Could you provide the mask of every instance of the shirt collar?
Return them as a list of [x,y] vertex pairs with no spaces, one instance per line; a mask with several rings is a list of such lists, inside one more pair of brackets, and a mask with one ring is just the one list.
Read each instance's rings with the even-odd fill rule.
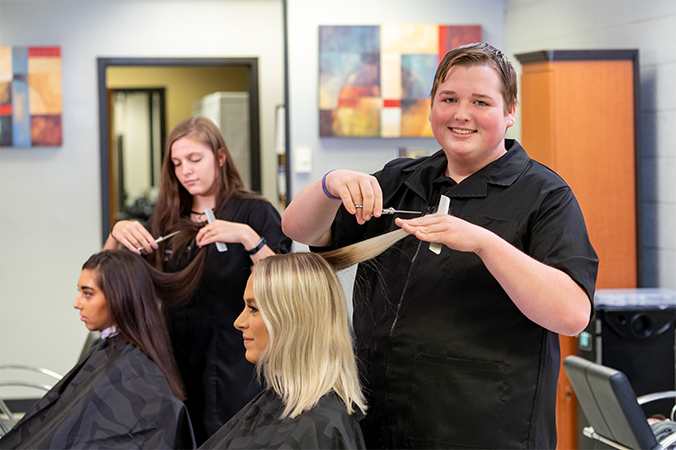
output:
[[[459,184],[445,176],[445,171],[447,164],[447,158],[442,149],[429,157],[420,164],[403,170],[405,172],[412,172],[405,182],[409,188],[423,198],[427,199],[428,191],[434,183],[449,183],[453,186],[450,197],[485,197],[488,184],[508,186],[514,183],[524,171],[530,159],[520,144],[516,140],[508,139],[504,143],[507,151],[504,155],[468,177]],[[430,185],[430,180],[434,181]]]
[[101,331],[101,338],[104,339],[114,336],[117,334],[117,329],[115,325],[113,325]]

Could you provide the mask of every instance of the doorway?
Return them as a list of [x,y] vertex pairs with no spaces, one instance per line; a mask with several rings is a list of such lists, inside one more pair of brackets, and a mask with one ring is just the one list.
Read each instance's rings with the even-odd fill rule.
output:
[[[259,192],[261,188],[259,96],[257,58],[98,58],[101,174],[102,224],[102,240],[105,242],[115,221],[124,218],[120,208],[119,198],[120,188],[119,184],[120,174],[115,168],[121,166],[115,158],[121,156],[116,150],[119,145],[115,137],[111,105],[115,98],[109,87],[109,73],[124,68],[132,70],[146,69],[150,70],[171,69],[182,71],[193,69],[213,72],[219,69],[233,70],[238,69],[244,71],[245,84],[243,88],[248,98],[249,162],[248,171],[251,189]],[[160,161],[167,129],[171,129],[176,124],[167,119],[165,130],[161,131],[162,119],[156,122],[154,135],[161,134],[159,152],[154,151],[154,158],[160,157]],[[143,171],[159,185],[159,178],[155,169]],[[181,119],[193,114],[189,111],[181,113]],[[122,90],[141,91],[144,89],[118,88]],[[192,77],[187,83],[200,83]],[[173,92],[165,92],[166,98]],[[148,211],[147,205],[140,205]],[[150,156],[143,156],[149,161]],[[165,105],[170,101],[164,100]]]

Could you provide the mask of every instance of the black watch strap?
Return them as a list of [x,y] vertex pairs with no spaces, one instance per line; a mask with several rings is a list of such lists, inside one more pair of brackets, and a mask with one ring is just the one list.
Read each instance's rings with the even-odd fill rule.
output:
[[266,245],[266,241],[264,237],[261,237],[261,239],[257,245],[253,248],[249,250],[246,250],[247,254],[252,255],[256,254],[257,253]]

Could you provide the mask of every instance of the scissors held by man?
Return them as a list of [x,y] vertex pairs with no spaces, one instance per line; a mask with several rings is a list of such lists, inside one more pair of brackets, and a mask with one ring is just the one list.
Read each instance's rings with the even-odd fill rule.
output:
[[423,213],[419,211],[399,210],[395,209],[392,207],[388,208],[384,208],[382,211],[382,214],[392,214],[390,215],[397,214],[413,214],[422,215]]
[[[413,214],[422,215],[423,213],[419,211],[398,210],[392,207],[388,208],[384,208],[382,211],[382,215],[404,214]],[[362,204],[358,204],[354,207],[358,209],[364,208]]]

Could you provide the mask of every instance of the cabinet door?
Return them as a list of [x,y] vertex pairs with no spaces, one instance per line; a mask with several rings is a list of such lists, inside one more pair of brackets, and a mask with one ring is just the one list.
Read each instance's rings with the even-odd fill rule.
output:
[[[556,171],[572,188],[581,206],[592,243],[600,259],[597,288],[632,288],[637,286],[636,147],[635,138],[636,96],[635,94],[637,50],[590,51],[547,51],[516,56],[524,64],[521,79],[521,102],[522,144],[531,157]],[[559,438],[558,449],[578,448],[577,417],[575,396],[563,369],[561,369],[557,397],[557,427]],[[576,353],[576,338],[561,336],[561,358]]]

